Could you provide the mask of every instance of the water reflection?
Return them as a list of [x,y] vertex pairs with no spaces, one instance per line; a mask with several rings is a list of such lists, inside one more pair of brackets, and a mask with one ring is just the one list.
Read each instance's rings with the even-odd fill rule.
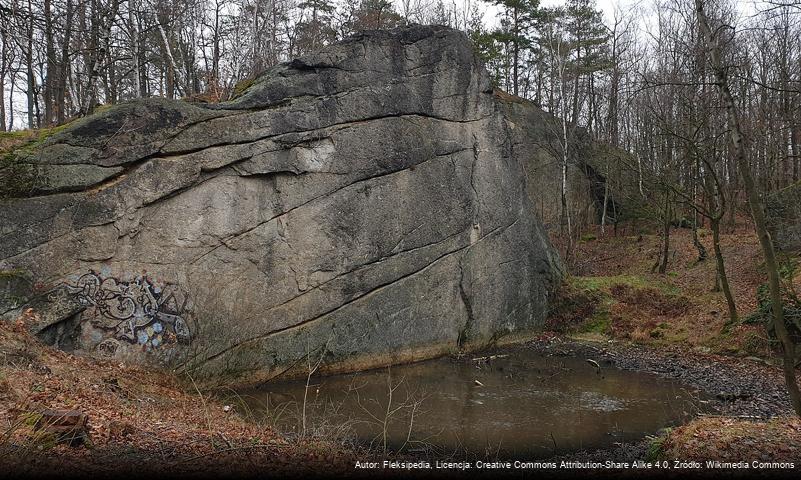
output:
[[636,440],[661,428],[681,421],[694,412],[698,402],[691,392],[672,382],[644,373],[623,371],[607,367],[599,370],[584,359],[568,357],[546,357],[521,349],[506,357],[476,361],[472,359],[457,360],[446,358],[354,374],[311,378],[307,389],[305,380],[269,384],[261,389],[244,393],[242,397],[256,415],[268,419],[284,430],[302,432],[311,433],[342,434],[348,431],[373,447],[407,451],[432,451],[437,453],[498,458],[517,456],[540,457],[567,451],[608,446],[616,442]]

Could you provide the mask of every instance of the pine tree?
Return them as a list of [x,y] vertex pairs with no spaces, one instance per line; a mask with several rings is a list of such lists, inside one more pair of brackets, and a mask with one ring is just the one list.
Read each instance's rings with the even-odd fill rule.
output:
[[298,8],[302,11],[302,16],[297,26],[297,35],[296,44],[298,54],[312,53],[318,50],[323,46],[335,40],[336,40],[336,31],[332,24],[332,16],[335,10],[335,6],[330,0],[306,0],[298,4]]
[[377,30],[394,28],[403,24],[404,20],[395,10],[391,0],[361,0],[358,5],[353,8],[351,12],[351,18],[347,26],[351,32],[355,32],[365,30]]
[[507,72],[508,82],[507,89],[511,88],[513,94],[517,96],[519,92],[521,63],[527,49],[533,45],[532,33],[533,27],[539,14],[539,0],[493,0],[493,3],[502,9],[501,26],[493,34],[494,41],[498,42],[502,47],[505,53],[505,68]]
[[[595,7],[594,0],[568,0],[565,10],[566,30],[569,35],[570,45],[573,58],[571,62],[571,67],[574,73],[575,82],[571,123],[578,123],[582,107],[580,101],[583,96],[592,99],[594,87],[594,73],[611,67],[608,49],[608,42],[610,38],[609,30],[603,22],[602,12]],[[588,128],[592,131],[592,124],[595,113],[594,105],[590,101],[587,122]]]

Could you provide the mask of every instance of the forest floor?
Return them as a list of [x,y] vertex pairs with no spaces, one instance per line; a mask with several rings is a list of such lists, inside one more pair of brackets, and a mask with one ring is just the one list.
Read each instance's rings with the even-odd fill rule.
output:
[[[758,309],[757,289],[767,280],[757,238],[745,225],[721,236],[721,246],[740,319],[737,324],[724,328],[729,316],[724,294],[713,291],[716,273],[710,233],[699,229],[700,239],[711,257],[699,263],[691,229],[674,229],[671,235],[669,263],[666,275],[653,272],[662,248],[660,235],[643,234],[597,237],[588,233],[576,246],[569,279],[548,326],[569,343],[578,339],[581,345],[598,345],[617,367],[653,371],[688,383],[715,397],[717,414],[700,416],[686,425],[670,430],[652,443],[663,458],[684,459],[714,459],[726,461],[792,459],[801,466],[801,422],[791,411],[775,345],[771,345],[763,324],[749,318]],[[801,272],[796,271],[792,280],[797,292],[801,290]],[[784,255],[784,262],[797,263],[798,255]]]
[[[28,334],[24,316],[15,323],[0,322],[0,470],[11,477],[49,475],[65,477],[120,474],[205,477],[223,472],[231,476],[264,474],[302,476],[322,472],[336,474],[352,470],[356,450],[319,432],[287,438],[269,426],[259,422],[237,407],[226,406],[216,397],[198,392],[191,383],[183,384],[172,374],[69,354],[44,345]],[[71,446],[57,441],[55,435],[35,426],[45,409],[76,410],[88,414],[88,439],[83,444]]]

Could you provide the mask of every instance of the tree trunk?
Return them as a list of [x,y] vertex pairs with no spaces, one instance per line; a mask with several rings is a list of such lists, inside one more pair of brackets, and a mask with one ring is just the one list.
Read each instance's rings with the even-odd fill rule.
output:
[[519,50],[520,44],[519,35],[518,12],[516,8],[515,8],[513,13],[514,17],[514,29],[515,37],[513,45],[513,93],[516,97],[518,95],[518,91],[519,75],[518,69],[519,59]]
[[[9,68],[7,60],[8,39],[6,38],[4,29],[0,31],[3,35],[0,39],[0,92],[5,92],[5,85],[6,73]],[[3,132],[7,130],[6,117],[6,109],[4,95],[0,93],[0,132]]]
[[84,97],[81,107],[81,114],[88,115],[92,113],[97,102],[96,84],[99,43],[100,13],[99,13],[97,0],[91,0],[90,5],[90,35],[88,48],[87,75],[88,75]]
[[606,222],[608,205],[609,193],[609,167],[607,162],[607,176],[604,182],[604,193],[602,210],[600,230],[602,236],[605,235],[605,226]]
[[795,363],[795,347],[785,324],[778,265],[773,243],[766,226],[764,206],[750,169],[747,159],[738,110],[728,84],[727,70],[721,58],[719,39],[713,33],[704,9],[703,0],[695,0],[696,11],[709,51],[711,64],[716,80],[715,84],[722,97],[729,120],[730,132],[736,163],[743,182],[754,224],[764,255],[770,293],[774,328],[782,348],[784,377],[792,405],[797,415],[801,416],[801,392],[796,380]]
[[706,260],[708,255],[705,246],[700,241],[698,235],[698,224],[697,219],[698,215],[695,212],[693,222],[693,236],[692,240],[695,247],[698,252],[697,264]]
[[663,240],[662,253],[658,268],[658,273],[665,274],[667,270],[667,266],[669,258],[669,251],[670,233],[672,214],[670,199],[670,195],[666,192],[665,197],[665,203],[663,223]]
[[[104,60],[107,66],[104,70],[104,76],[106,87],[106,94],[105,103],[113,105],[117,103],[118,97],[117,71],[116,67],[117,63],[113,58],[112,49],[112,44],[111,35],[105,35],[104,44],[105,58]],[[109,19],[110,23],[114,19]]]
[[795,125],[792,127],[791,140],[791,149],[793,161],[792,170],[792,177],[794,183],[799,181],[801,166],[801,144],[801,126]]
[[28,13],[29,15],[27,27],[27,46],[25,49],[25,59],[27,90],[26,94],[27,100],[27,106],[28,128],[38,128],[38,119],[35,115],[36,106],[35,103],[35,80],[33,70],[33,33],[34,21],[31,2],[30,0],[28,2]]
[[128,9],[128,25],[131,40],[130,43],[132,59],[134,63],[134,70],[133,74],[134,86],[133,92],[134,94],[134,98],[143,97],[141,81],[141,72],[138,22],[136,19],[136,0],[129,0]]
[[[579,99],[581,74],[576,70],[574,81],[573,104],[571,116],[571,125],[578,125],[580,105]],[[576,61],[576,65],[581,65],[581,48],[577,48],[576,51],[577,56]]]
[[719,283],[720,288],[723,292],[726,299],[729,313],[729,319],[725,322],[723,330],[724,332],[738,321],[738,315],[736,306],[726,272],[724,258],[720,246],[720,218],[709,218],[713,237],[713,248],[716,261],[716,283]]
[[[14,126],[14,117],[13,113],[14,105],[14,95],[16,83],[12,81],[9,88],[9,105],[8,109],[11,114],[9,115],[9,119],[7,127],[7,131],[12,131]],[[11,77],[13,79],[17,72],[12,70]]]
[[43,92],[44,102],[44,125],[48,126],[53,124],[56,118],[54,102],[56,85],[59,83],[58,77],[58,69],[56,66],[56,55],[53,32],[52,5],[52,0],[44,0],[43,4],[43,8],[45,27],[45,52],[46,58],[45,62],[46,73]]
[[160,21],[158,22],[158,27],[157,27],[163,44],[165,53],[168,61],[166,67],[166,96],[171,99],[175,98],[176,76],[177,68],[167,35]]
[[61,124],[66,120],[66,101],[67,79],[69,75],[69,49],[72,33],[73,11],[72,0],[67,0],[66,4],[65,19],[65,29],[61,49],[61,54],[58,66],[59,71],[58,78],[58,83],[55,88],[54,97],[54,110],[56,123]]

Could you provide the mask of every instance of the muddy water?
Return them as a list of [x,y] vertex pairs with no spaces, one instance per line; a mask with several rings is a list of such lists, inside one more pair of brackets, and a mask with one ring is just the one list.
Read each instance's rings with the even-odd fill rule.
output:
[[521,349],[501,358],[485,361],[446,358],[354,374],[311,378],[308,389],[305,380],[269,384],[256,391],[243,392],[242,399],[256,416],[268,420],[287,432],[303,431],[304,393],[306,432],[327,435],[354,435],[359,440],[380,449],[438,453],[499,458],[516,456],[541,457],[580,449],[607,447],[619,442],[636,440],[663,427],[680,422],[697,409],[698,399],[679,385],[646,373],[624,371],[605,366],[599,370],[583,358],[547,357]]

